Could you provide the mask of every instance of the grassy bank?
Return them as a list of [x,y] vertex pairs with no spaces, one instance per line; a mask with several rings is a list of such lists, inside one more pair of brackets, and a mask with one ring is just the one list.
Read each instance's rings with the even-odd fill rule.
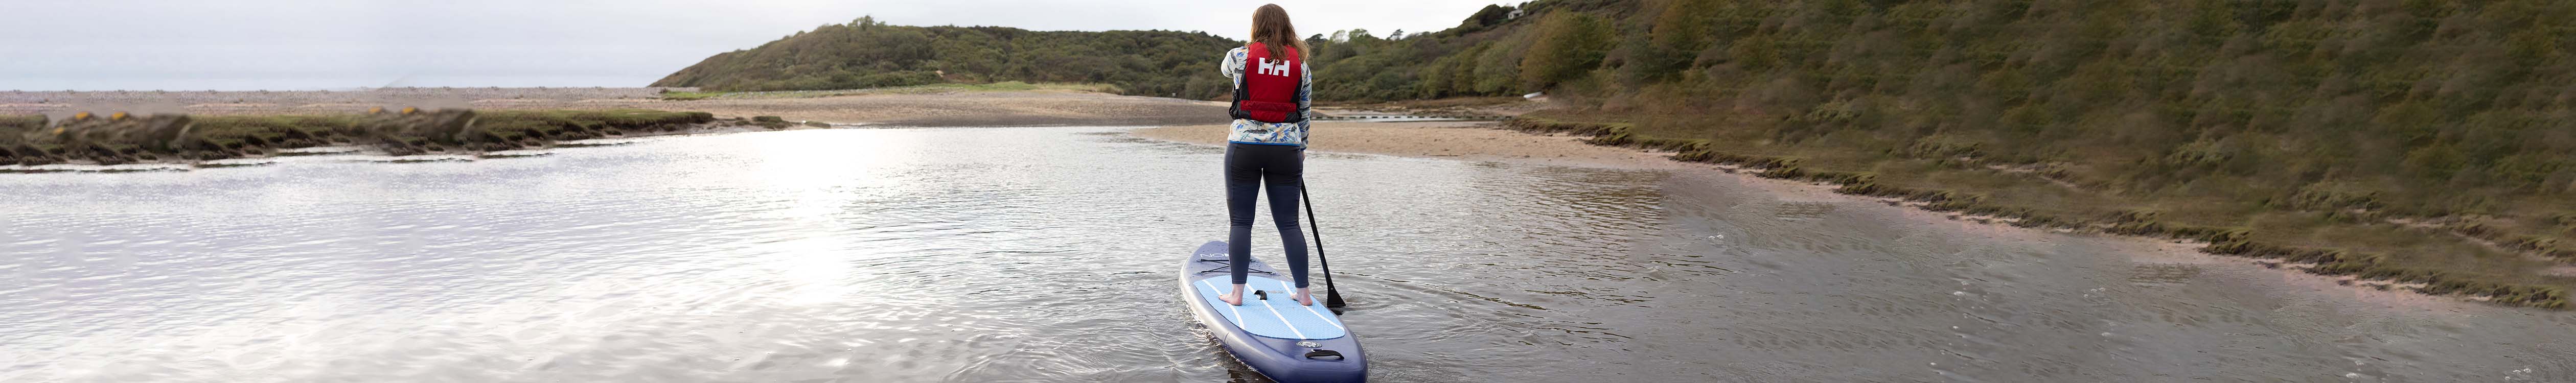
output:
[[74,116],[56,124],[45,116],[0,116],[0,164],[34,165],[87,162],[105,164],[204,160],[269,155],[283,149],[332,145],[359,145],[375,147],[395,155],[506,150],[545,146],[555,141],[671,132],[719,126],[759,126],[775,129],[787,127],[783,121],[719,120],[707,113],[628,109],[585,111],[559,110],[515,110],[493,111],[450,110],[362,114],[202,116],[176,115],[128,116]]
[[2427,292],[2468,294],[2512,305],[2565,308],[2576,270],[2576,130],[2576,49],[2576,3],[2528,0],[2482,2],[2176,1],[1761,2],[1721,0],[1670,0],[1657,2],[1551,1],[1519,39],[1532,42],[1520,63],[1524,86],[1546,86],[1562,108],[1531,115],[1521,127],[1598,133],[1597,142],[1674,149],[1682,160],[1743,164],[1770,176],[1836,183],[1851,193],[1909,199],[1934,209],[1990,216],[2019,225],[2205,240],[2213,253],[2280,259],[2315,272],[2397,283]]
[[715,91],[697,92],[666,92],[661,95],[664,100],[740,99],[803,98],[881,94],[928,94],[962,92],[1011,91],[1075,91],[1105,93],[1119,93],[1118,88],[1107,84],[1077,83],[1028,83],[1016,81],[977,84],[953,83],[859,89],[831,90],[752,91],[736,92]]
[[[1712,132],[1654,132],[1619,116],[1556,111],[1518,118],[1507,125],[1523,131],[1588,135],[1591,143],[1676,152],[1674,160],[1739,166],[1766,177],[1834,184],[1843,193],[1901,199],[1930,210],[1960,213],[2019,226],[2192,240],[2209,243],[2204,252],[2270,259],[2315,273],[2382,282],[2380,288],[2401,288],[2436,294],[2461,294],[2511,305],[2566,309],[2576,279],[2542,272],[2575,259],[2563,244],[2576,219],[2548,202],[2483,214],[2426,215],[2367,208],[2351,200],[2364,197],[2306,190],[2284,194],[2262,189],[2217,187],[2199,192],[2127,188],[2090,179],[2064,168],[2097,164],[2026,164],[1980,159],[1972,149],[1925,144],[1894,150],[1820,144],[1778,145],[1747,141],[1673,137],[1709,136]],[[2509,229],[2492,221],[2539,220]],[[2420,180],[2425,188],[2442,188],[2438,180]]]

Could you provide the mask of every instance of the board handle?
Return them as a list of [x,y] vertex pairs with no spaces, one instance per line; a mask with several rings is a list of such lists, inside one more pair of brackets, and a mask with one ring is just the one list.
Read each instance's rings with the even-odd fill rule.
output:
[[1311,359],[1317,359],[1325,357],[1329,357],[1335,360],[1344,360],[1344,356],[1336,351],[1321,349],[1317,349],[1305,354],[1304,357]]

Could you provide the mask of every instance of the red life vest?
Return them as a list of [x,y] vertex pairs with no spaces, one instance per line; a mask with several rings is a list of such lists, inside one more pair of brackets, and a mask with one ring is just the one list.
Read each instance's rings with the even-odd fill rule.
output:
[[1256,42],[1248,45],[1245,71],[1236,90],[1230,113],[1234,118],[1252,120],[1269,123],[1291,123],[1303,121],[1304,116],[1298,109],[1297,93],[1304,74],[1300,52],[1292,47],[1283,47],[1284,58],[1273,56],[1264,44]]

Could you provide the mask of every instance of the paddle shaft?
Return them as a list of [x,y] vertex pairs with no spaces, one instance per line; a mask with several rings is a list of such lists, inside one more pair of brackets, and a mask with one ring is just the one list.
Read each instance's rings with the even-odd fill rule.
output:
[[1314,210],[1309,190],[1301,178],[1299,182],[1301,199],[1306,203],[1309,226],[1309,230],[1314,234],[1316,253],[1326,280],[1328,296],[1326,302],[1327,307],[1343,307],[1347,305],[1335,287],[1329,265],[1329,258],[1325,256],[1324,246],[1320,233],[1320,224],[1316,222]]

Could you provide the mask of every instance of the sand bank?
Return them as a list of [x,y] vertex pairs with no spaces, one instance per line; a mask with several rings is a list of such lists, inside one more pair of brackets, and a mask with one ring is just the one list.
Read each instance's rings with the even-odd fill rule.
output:
[[[1492,128],[1490,123],[1466,122],[1412,122],[1390,123],[1362,122],[1320,122],[1313,124],[1311,148],[1322,151],[1363,153],[1552,165],[1654,169],[1713,169],[1713,166],[1670,161],[1662,154],[1631,149],[1587,144],[1572,136],[1531,134]],[[1219,145],[1224,141],[1227,126],[1219,124],[1202,124],[1143,128],[1130,132],[1140,137],[1196,144]]]

